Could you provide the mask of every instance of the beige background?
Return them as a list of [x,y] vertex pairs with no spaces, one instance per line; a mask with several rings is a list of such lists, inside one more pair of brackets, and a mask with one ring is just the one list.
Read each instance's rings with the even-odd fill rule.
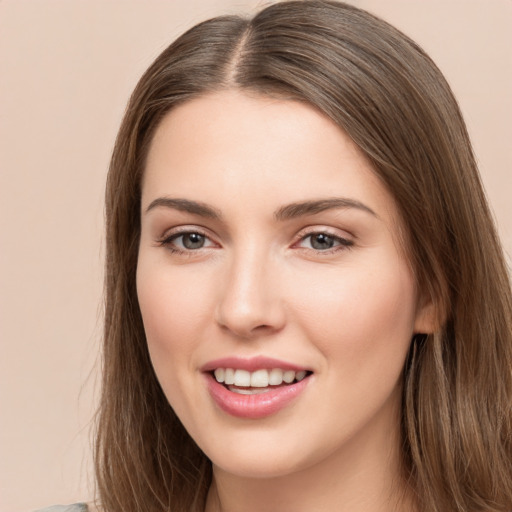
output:
[[[165,1],[49,0],[0,0],[0,346],[0,512],[25,512],[41,506],[91,498],[93,489],[90,467],[89,429],[97,385],[94,371],[101,328],[102,208],[103,186],[111,148],[127,98],[143,70],[172,39],[195,22],[222,12],[249,12],[262,2],[255,0],[173,0]],[[484,181],[508,254],[512,253],[512,208],[509,198],[512,192],[512,0],[351,0],[355,4],[379,14],[417,40],[428,51],[447,76],[461,104],[473,138]]]

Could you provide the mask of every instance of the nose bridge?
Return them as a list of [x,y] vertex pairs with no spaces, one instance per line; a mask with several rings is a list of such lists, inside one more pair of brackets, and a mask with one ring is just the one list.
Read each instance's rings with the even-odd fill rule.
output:
[[220,325],[240,337],[250,337],[260,334],[274,332],[282,327],[284,321],[284,317],[277,280],[278,271],[268,248],[258,244],[253,240],[233,251],[228,259],[222,285],[221,294],[217,310],[217,320]]

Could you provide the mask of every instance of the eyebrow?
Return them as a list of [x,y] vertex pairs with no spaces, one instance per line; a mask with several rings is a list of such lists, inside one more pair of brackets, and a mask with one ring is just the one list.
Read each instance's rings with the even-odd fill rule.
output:
[[214,208],[204,203],[185,199],[177,198],[160,197],[151,202],[147,208],[146,213],[155,208],[162,207],[170,208],[186,212],[207,218],[216,219],[221,219],[221,213]]
[[[357,209],[379,218],[377,214],[369,207],[359,201],[348,198],[329,198],[323,199],[292,203],[279,208],[274,214],[274,218],[279,221],[284,221],[303,216],[316,214],[331,209]],[[146,210],[146,213],[155,208],[160,207],[169,208],[216,220],[221,220],[222,216],[220,211],[204,203],[180,198],[175,198],[161,197],[152,201]]]
[[275,212],[274,216],[278,221],[287,220],[299,217],[301,216],[312,215],[331,209],[358,209],[379,218],[377,214],[369,207],[359,201],[348,198],[329,198],[325,199],[315,200],[294,203],[284,206]]

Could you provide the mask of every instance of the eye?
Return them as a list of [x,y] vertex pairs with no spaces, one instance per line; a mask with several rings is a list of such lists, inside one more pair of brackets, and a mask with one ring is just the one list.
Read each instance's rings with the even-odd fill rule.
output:
[[176,236],[171,240],[178,245],[180,245],[184,248],[190,250],[198,249],[203,248],[207,240],[205,236],[199,233],[186,233]]
[[188,231],[186,232],[174,233],[160,241],[160,244],[167,247],[172,250],[178,252],[192,251],[215,246],[214,242],[208,238],[205,234],[195,231]]
[[325,232],[314,232],[316,233],[311,233],[301,238],[298,245],[303,248],[312,249],[316,251],[327,251],[330,249],[336,249],[336,247],[349,247],[353,245],[353,242],[344,238]]

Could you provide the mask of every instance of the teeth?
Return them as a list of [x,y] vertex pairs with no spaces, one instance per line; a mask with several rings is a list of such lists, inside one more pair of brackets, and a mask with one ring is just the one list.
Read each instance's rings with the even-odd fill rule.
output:
[[[233,369],[229,368],[228,367],[225,371],[224,383],[228,385],[230,385],[234,384],[234,378],[235,372]],[[218,381],[221,382],[223,381]]]
[[236,371],[235,369],[234,379],[234,383],[236,386],[249,387],[250,387],[251,383],[251,375],[249,371],[237,369]]
[[257,387],[261,388],[263,387],[267,387],[269,383],[269,378],[268,371],[263,369],[264,370],[259,370],[252,373],[250,379],[250,386],[253,387]]
[[225,378],[225,369],[223,368],[217,368],[214,372],[215,377],[218,382],[224,382]]
[[298,382],[299,382],[304,379],[306,375],[306,371],[300,371],[296,373],[295,378]]
[[295,372],[293,371],[285,371],[283,374],[283,381],[288,384],[292,382],[295,378]]
[[229,386],[230,391],[235,392],[239,394],[249,395],[260,394],[268,392],[271,388],[238,388],[233,386]]
[[[303,370],[296,372],[292,370],[284,370],[277,368],[269,370],[265,369],[261,369],[251,372],[242,369],[224,368],[217,368],[214,372],[215,379],[220,383],[223,383],[229,386],[232,385],[239,387],[250,388],[266,388],[269,386],[278,386],[284,383],[289,384],[295,381],[299,382],[306,377],[307,372]],[[248,394],[252,394],[253,390],[248,390]]]
[[270,371],[269,378],[269,384],[272,385],[278,385],[282,384],[283,380],[283,371],[280,369],[273,369]]

